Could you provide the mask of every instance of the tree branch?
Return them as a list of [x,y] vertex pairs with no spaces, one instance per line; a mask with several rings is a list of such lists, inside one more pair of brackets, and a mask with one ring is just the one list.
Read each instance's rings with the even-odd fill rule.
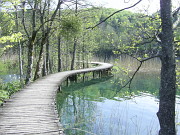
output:
[[138,61],[140,62],[140,63],[136,70],[133,74],[131,78],[130,76],[130,79],[124,84],[126,85],[123,85],[120,89],[116,91],[115,95],[113,97],[119,92],[121,92],[119,91],[127,86],[128,86],[129,90],[131,88],[131,84],[135,76],[140,69],[142,65],[144,62],[157,57],[160,57],[159,53],[158,55],[155,55],[151,57],[145,58],[141,60],[138,60],[138,58],[132,57],[134,58]]
[[26,28],[25,21],[25,9],[24,11],[25,7],[25,2],[26,1],[22,2],[22,24],[26,34],[29,40],[30,37],[28,32]]
[[146,58],[139,60],[139,62],[144,62],[154,58],[160,57],[160,54],[159,54]]
[[148,44],[153,42],[156,38],[155,36],[153,37],[150,38],[152,39],[148,38],[151,40],[147,41],[146,41],[139,43],[136,44],[135,47],[142,45]]
[[[53,22],[56,18],[55,17],[60,6],[63,2],[64,1],[59,0],[58,3],[58,4],[50,19],[45,21],[37,28],[36,32],[38,32],[46,23],[50,22],[50,23],[49,27],[51,27]],[[43,16],[42,14],[41,16]],[[49,28],[49,29],[50,29],[51,28]],[[48,29],[48,31],[49,31],[49,30]]]
[[173,24],[173,29],[174,29],[179,25],[180,21],[180,7],[179,7],[174,11],[173,15],[174,19],[176,19]]
[[174,41],[174,43],[179,43],[180,41],[180,40],[178,41]]
[[[173,29],[177,28],[177,27],[180,23],[180,7],[179,7],[174,11],[173,12],[173,17],[174,21],[173,25]],[[161,30],[162,26],[161,24],[158,29],[157,27],[157,32],[155,33],[156,41],[159,43],[161,43],[161,37],[162,39],[161,35],[162,36]]]
[[143,0],[139,0],[138,2],[133,5],[119,10],[113,13],[103,20],[97,24],[95,26],[86,28],[87,29],[93,29],[99,25],[104,22],[117,13],[119,13],[120,12],[131,8],[134,7],[142,1]]

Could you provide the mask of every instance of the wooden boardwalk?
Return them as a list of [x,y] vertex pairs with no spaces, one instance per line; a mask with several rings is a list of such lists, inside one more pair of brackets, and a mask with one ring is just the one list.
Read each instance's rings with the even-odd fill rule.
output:
[[112,64],[95,62],[93,63],[101,65],[94,68],[91,68],[76,70],[61,72],[49,75],[38,80],[32,83],[28,86],[16,93],[5,103],[4,103],[2,107],[0,107],[0,135],[56,135],[61,135],[63,134],[63,130],[60,124],[59,125],[59,120],[58,115],[56,111],[55,99],[56,93],[58,89],[60,84],[70,76],[75,75],[80,73],[84,73],[94,71],[99,71],[111,69],[113,65]]

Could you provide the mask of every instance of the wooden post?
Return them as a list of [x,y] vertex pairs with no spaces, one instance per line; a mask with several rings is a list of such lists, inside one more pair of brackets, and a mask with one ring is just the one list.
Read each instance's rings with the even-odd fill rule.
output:
[[93,71],[93,80],[95,77],[95,71]]
[[69,84],[69,76],[66,81],[66,86],[70,85]]
[[58,92],[62,91],[61,90],[61,84],[58,88]]
[[85,80],[85,73],[83,73],[83,83]]
[[108,75],[112,75],[111,70],[111,68],[109,68],[108,70],[107,68],[108,74]]
[[101,78],[102,74],[102,70],[99,70],[99,78]]
[[108,76],[109,72],[109,71],[110,70],[106,69],[102,71],[102,75],[104,76]]
[[77,74],[70,76],[69,79],[70,81],[74,81],[77,82]]

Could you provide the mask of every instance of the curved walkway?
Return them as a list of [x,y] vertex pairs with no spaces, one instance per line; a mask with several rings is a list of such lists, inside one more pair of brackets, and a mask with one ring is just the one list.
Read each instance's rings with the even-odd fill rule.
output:
[[38,80],[25,87],[25,88],[20,91],[16,93],[5,103],[4,103],[2,107],[0,107],[0,135],[5,135],[9,134],[14,135],[38,135],[36,134],[45,135],[54,135],[63,134],[63,130],[61,126],[59,123],[58,115],[55,109],[56,107],[55,102],[55,98],[57,90],[58,89],[60,84],[70,76],[81,73],[86,73],[86,72],[106,70],[110,69],[114,66],[111,64],[105,63],[93,62],[93,64],[97,64],[101,65],[94,68],[91,68],[76,70],[61,72],[49,75]]

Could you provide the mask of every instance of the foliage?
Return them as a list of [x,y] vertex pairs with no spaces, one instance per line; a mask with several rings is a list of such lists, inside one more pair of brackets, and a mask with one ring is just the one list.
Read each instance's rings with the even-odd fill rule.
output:
[[12,74],[13,72],[13,74],[16,73],[17,74],[19,69],[18,68],[18,63],[17,59],[10,60],[6,59],[5,61],[0,61],[0,75]]
[[7,99],[14,93],[18,91],[21,87],[20,82],[13,82],[3,83],[1,80],[0,85],[0,104],[6,99]]
[[[58,56],[58,38],[61,37],[61,42],[60,46],[62,67],[62,71],[69,69],[73,50],[74,37],[77,37],[77,45],[76,49],[77,53],[76,58],[77,61],[90,61],[93,55],[104,58],[105,61],[112,56],[118,56],[122,54],[126,54],[135,57],[139,60],[146,58],[158,53],[160,47],[155,38],[160,30],[161,32],[160,25],[159,13],[155,13],[151,15],[147,15],[140,13],[135,13],[128,11],[124,11],[116,14],[96,28],[92,29],[89,28],[101,21],[116,10],[107,8],[79,8],[76,14],[70,9],[64,9],[60,11],[62,15],[56,16],[52,24],[52,31],[47,38],[49,47],[44,54],[46,55],[49,53],[48,63],[54,73],[57,71]],[[14,45],[20,41],[22,41],[23,55],[23,67],[26,71],[27,63],[27,49],[32,35],[36,36],[33,41],[34,47],[33,57],[34,56],[33,62],[36,63],[39,55],[41,44],[40,42],[42,38],[46,33],[46,28],[48,28],[51,23],[51,16],[54,8],[52,1],[49,1],[49,7],[45,4],[43,13],[43,7],[44,1],[37,1],[37,10],[35,12],[35,25],[33,21],[32,22],[34,1],[26,2],[27,6],[25,6],[24,15],[22,11],[24,9],[19,7],[23,7],[22,3],[17,0],[15,1],[6,0],[5,2],[9,1],[11,3],[15,3],[10,5],[12,6],[5,9],[11,8],[10,12],[1,12],[0,17],[1,21],[0,26],[1,30],[0,43],[0,57],[3,53],[5,58],[7,55],[18,56],[18,47]],[[3,72],[9,71],[13,69],[13,67],[18,67],[17,57],[13,62],[7,61],[4,67],[0,65]],[[15,14],[16,12],[14,6],[18,4],[18,22],[21,22],[24,17],[24,23],[19,23],[19,32],[15,25]],[[180,37],[180,32],[178,27],[175,31],[175,41],[179,41]],[[180,51],[179,42],[176,42],[176,51],[178,56]],[[77,69],[81,66],[77,64]],[[34,64],[33,68],[37,66]],[[32,6],[28,6],[29,3]]]
[[6,74],[7,73],[7,69],[5,65],[1,60],[0,63],[0,74],[4,74],[5,73]]
[[6,51],[8,51],[8,49],[14,47],[15,43],[20,42],[18,41],[22,40],[22,33],[20,32],[14,31],[15,23],[14,18],[14,14],[12,14],[4,12],[0,12],[0,20],[3,20],[0,23],[0,56]]
[[69,16],[65,16],[62,18],[61,25],[62,32],[61,33],[65,38],[68,37],[74,37],[79,34],[80,34],[80,33],[82,30],[82,22],[80,18],[76,16],[72,15],[67,15]]
[[[158,15],[148,16],[143,14],[137,13],[133,13],[128,11],[124,11],[120,13],[115,15],[101,25],[100,28],[102,28],[104,35],[108,35],[104,33],[114,34],[113,35],[110,39],[108,36],[106,37],[101,38],[106,41],[105,42],[106,43],[111,43],[107,46],[111,46],[113,45],[110,50],[112,52],[117,50],[116,55],[120,50],[120,54],[124,53],[131,54],[143,57],[144,54],[151,55],[157,53],[157,51],[159,47],[155,41],[155,34],[158,30],[160,25],[160,20]],[[104,9],[104,11],[100,18],[100,20],[102,20],[107,16],[115,11],[114,9]],[[99,45],[101,46],[101,44],[104,45],[104,42]],[[102,49],[100,52],[104,52],[105,53]]]
[[5,12],[0,12],[0,21],[1,19],[0,24],[0,33],[1,31],[0,36],[6,36],[13,33],[13,29],[15,25],[14,18],[13,20],[14,16],[15,15]]
[[8,9],[11,8],[16,5],[20,4],[21,1],[19,0],[2,0],[1,3],[2,1],[1,6]]
[[[5,43],[9,41],[10,42],[17,42],[21,40],[22,39],[22,35],[19,31],[18,33],[13,33],[12,35],[8,36],[4,36],[0,38],[0,43],[4,44]],[[9,48],[13,46],[8,45],[10,46],[7,45],[6,47]]]

